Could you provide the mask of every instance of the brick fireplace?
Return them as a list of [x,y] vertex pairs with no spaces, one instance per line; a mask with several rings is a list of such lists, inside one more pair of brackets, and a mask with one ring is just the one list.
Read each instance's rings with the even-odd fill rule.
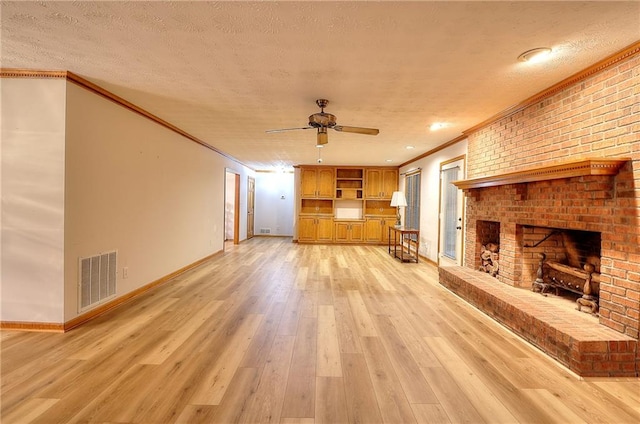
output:
[[[440,269],[441,283],[459,293],[581,375],[639,375],[640,357],[638,342],[640,327],[640,107],[637,101],[640,90],[640,47],[636,45],[607,59],[524,102],[522,106],[467,131],[468,142],[467,179],[456,184],[464,190],[466,202],[464,269]],[[542,318],[544,313],[533,311],[532,319],[524,307],[515,307],[507,302],[502,290],[491,285],[530,289],[536,278],[540,252],[545,252],[561,262],[571,259],[560,248],[562,234],[581,234],[585,234],[592,255],[599,254],[599,316],[587,317],[596,327],[585,335],[578,329],[576,333]],[[478,271],[480,249],[488,242],[499,244],[500,267],[495,279]],[[490,293],[482,296],[480,286]],[[529,300],[535,304],[542,295]]]

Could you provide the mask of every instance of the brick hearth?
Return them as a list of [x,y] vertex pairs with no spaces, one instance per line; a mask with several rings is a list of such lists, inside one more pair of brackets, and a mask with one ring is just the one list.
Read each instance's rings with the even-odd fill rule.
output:
[[599,324],[597,319],[587,314],[568,310],[553,304],[539,294],[524,289],[503,284],[487,274],[465,267],[439,267],[440,281],[443,285],[558,361],[580,376],[615,376],[636,377],[640,376],[640,345],[638,340]]

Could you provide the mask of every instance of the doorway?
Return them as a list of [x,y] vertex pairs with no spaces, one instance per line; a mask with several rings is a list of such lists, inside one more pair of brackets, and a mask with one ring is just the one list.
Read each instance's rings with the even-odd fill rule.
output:
[[248,177],[247,196],[247,239],[253,238],[254,234],[254,219],[255,197],[255,178],[251,177]]
[[440,163],[440,207],[439,214],[440,218],[439,229],[439,253],[438,257],[440,266],[452,266],[456,265],[461,266],[463,262],[464,224],[463,220],[464,214],[464,209],[463,192],[451,183],[454,181],[464,179],[465,161],[465,155]]
[[239,244],[239,217],[240,195],[240,175],[232,170],[226,168],[225,173],[225,223],[224,238],[225,242],[232,241],[234,245]]

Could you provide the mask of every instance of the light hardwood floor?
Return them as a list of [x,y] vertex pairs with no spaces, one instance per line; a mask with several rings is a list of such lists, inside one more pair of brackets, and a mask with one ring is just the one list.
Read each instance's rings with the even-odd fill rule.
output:
[[640,423],[640,379],[579,379],[437,284],[437,270],[429,264],[400,264],[378,246],[299,245],[286,238],[254,238],[120,307],[66,334],[1,332],[1,423],[111,422],[116,423],[230,423],[234,422],[305,423]]

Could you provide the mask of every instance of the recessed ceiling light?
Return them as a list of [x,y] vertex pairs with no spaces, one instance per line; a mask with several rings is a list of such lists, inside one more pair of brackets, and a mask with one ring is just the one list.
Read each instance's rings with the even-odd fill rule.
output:
[[536,63],[546,60],[549,56],[551,52],[551,48],[545,47],[541,47],[533,49],[527,51],[518,56],[518,60],[523,62]]
[[385,162],[391,162],[394,160],[390,159],[386,159]]
[[414,149],[414,146],[409,145],[408,144],[405,148],[409,150],[412,149]]
[[432,131],[436,131],[445,127],[447,125],[444,123],[440,122],[436,122],[432,124],[431,123],[430,130]]

